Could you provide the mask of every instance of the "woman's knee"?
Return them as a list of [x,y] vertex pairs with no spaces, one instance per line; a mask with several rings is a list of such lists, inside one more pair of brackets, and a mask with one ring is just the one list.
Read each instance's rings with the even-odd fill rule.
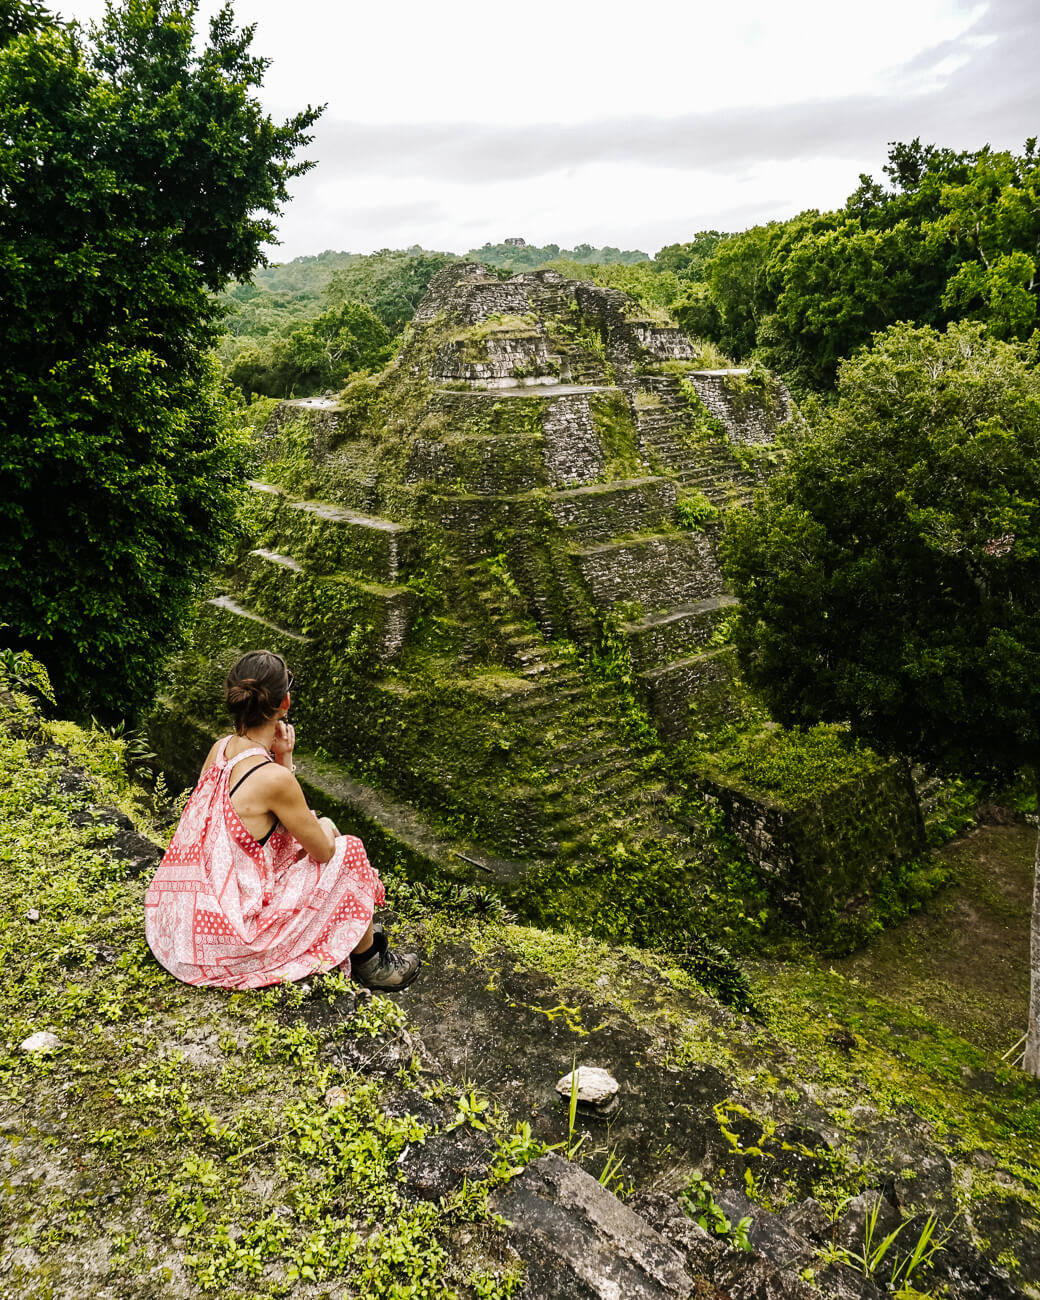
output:
[[338,829],[331,819],[323,816],[319,820],[319,824],[327,834],[334,838],[339,835]]

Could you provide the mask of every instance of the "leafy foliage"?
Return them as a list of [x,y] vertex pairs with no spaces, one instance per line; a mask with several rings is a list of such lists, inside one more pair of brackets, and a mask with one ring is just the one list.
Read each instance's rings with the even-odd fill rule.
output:
[[841,782],[851,781],[877,771],[880,765],[878,757],[857,743],[845,728],[832,725],[818,725],[810,728],[779,728],[759,733],[735,730],[728,743],[719,744],[715,758],[724,765],[728,774],[753,789],[773,793],[789,807],[803,806]]
[[397,335],[411,319],[434,276],[446,266],[457,260],[454,254],[431,252],[414,246],[406,251],[385,249],[357,260],[335,274],[326,291],[326,300],[331,304],[347,301],[365,303],[391,334]]
[[348,302],[323,313],[291,333],[288,340],[278,340],[262,349],[251,349],[241,352],[229,368],[229,379],[247,394],[254,393],[270,397],[304,396],[330,389],[339,389],[357,370],[378,368],[389,358],[391,341],[388,330],[370,309],[362,303]]
[[691,282],[703,279],[704,270],[709,259],[727,235],[715,230],[697,232],[691,241],[663,246],[652,261],[655,269],[674,273],[678,279]]
[[729,517],[725,546],[726,569],[742,602],[734,633],[744,669],[781,721],[797,724],[851,720],[854,733],[885,752],[900,752],[945,770],[968,774],[1011,770],[1036,760],[1040,711],[1040,379],[1021,350],[987,337],[980,326],[964,323],[941,335],[932,329],[897,325],[879,336],[873,349],[841,365],[836,406],[822,417],[818,433],[797,445],[787,466],[756,499],[756,509]]
[[318,113],[310,109],[277,126],[252,96],[267,65],[249,52],[251,29],[237,31],[226,7],[212,21],[207,44],[194,48],[195,2],[136,0],[110,8],[88,41],[79,28],[52,21],[34,5],[19,4],[0,52],[0,295],[10,307],[0,327],[0,382],[6,397],[0,419],[0,490],[6,505],[0,525],[0,575],[11,642],[33,650],[48,663],[62,708],[111,718],[138,710],[151,696],[161,655],[174,641],[195,592],[197,577],[232,528],[243,455],[209,350],[218,330],[218,309],[210,295],[257,265],[291,178],[307,167],[292,160]]
[[[54,692],[45,666],[26,650],[16,651],[9,647],[0,649],[0,690],[9,691],[14,690],[35,695],[53,706],[55,702]],[[0,628],[8,626],[0,623]]]
[[[985,147],[973,153],[924,146],[918,141],[891,144],[884,185],[865,175],[841,211],[827,213],[805,212],[787,221],[757,226],[719,241],[675,306],[684,329],[712,338],[741,359],[755,350],[766,364],[781,371],[799,391],[826,391],[834,386],[839,361],[868,343],[873,333],[902,319],[938,327],[961,317],[986,321],[997,338],[1026,339],[1036,325],[1040,228],[1036,140],[1027,140],[1022,156]],[[676,263],[682,255],[668,248],[658,256]]]
[[523,243],[519,245],[505,243],[493,244],[489,242],[479,248],[471,250],[465,256],[466,260],[478,261],[490,266],[512,271],[536,269],[562,258],[583,265],[632,265],[649,261],[648,254],[639,250],[623,250],[610,246],[596,248],[584,243],[569,250],[554,244],[540,246]]

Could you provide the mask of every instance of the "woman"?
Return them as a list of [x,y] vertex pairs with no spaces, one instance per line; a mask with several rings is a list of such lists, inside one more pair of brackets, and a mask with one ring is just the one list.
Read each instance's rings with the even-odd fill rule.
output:
[[382,928],[373,925],[373,908],[384,901],[384,889],[358,838],[340,835],[332,822],[311,812],[293,772],[294,727],[285,721],[291,702],[292,676],[281,657],[263,649],[246,654],[232,667],[225,684],[226,703],[234,721],[234,733],[216,742],[207,757],[199,780],[145,898],[146,937],[156,958],[173,974],[187,983],[240,989],[299,979],[340,966],[369,989],[404,989],[418,973],[419,958],[390,952]]

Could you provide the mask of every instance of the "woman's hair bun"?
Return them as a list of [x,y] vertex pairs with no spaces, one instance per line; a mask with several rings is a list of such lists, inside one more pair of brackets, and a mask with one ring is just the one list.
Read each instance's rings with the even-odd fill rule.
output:
[[264,705],[270,703],[270,693],[267,687],[254,678],[244,678],[227,685],[227,699],[229,704],[237,705],[254,702]]
[[225,684],[225,697],[228,708],[235,720],[236,731],[240,733],[269,721],[274,715],[287,690],[289,674],[283,659],[269,651],[251,651],[239,659],[229,672]]

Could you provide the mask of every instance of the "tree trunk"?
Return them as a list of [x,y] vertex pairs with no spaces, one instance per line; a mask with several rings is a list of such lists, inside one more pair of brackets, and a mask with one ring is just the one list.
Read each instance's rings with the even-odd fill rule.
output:
[[1030,999],[1028,1017],[1026,1046],[1023,1061],[1023,1070],[1036,1076],[1040,1076],[1040,768],[1034,770],[1034,785],[1036,789],[1037,837],[1034,864],[1034,886],[1030,938]]

